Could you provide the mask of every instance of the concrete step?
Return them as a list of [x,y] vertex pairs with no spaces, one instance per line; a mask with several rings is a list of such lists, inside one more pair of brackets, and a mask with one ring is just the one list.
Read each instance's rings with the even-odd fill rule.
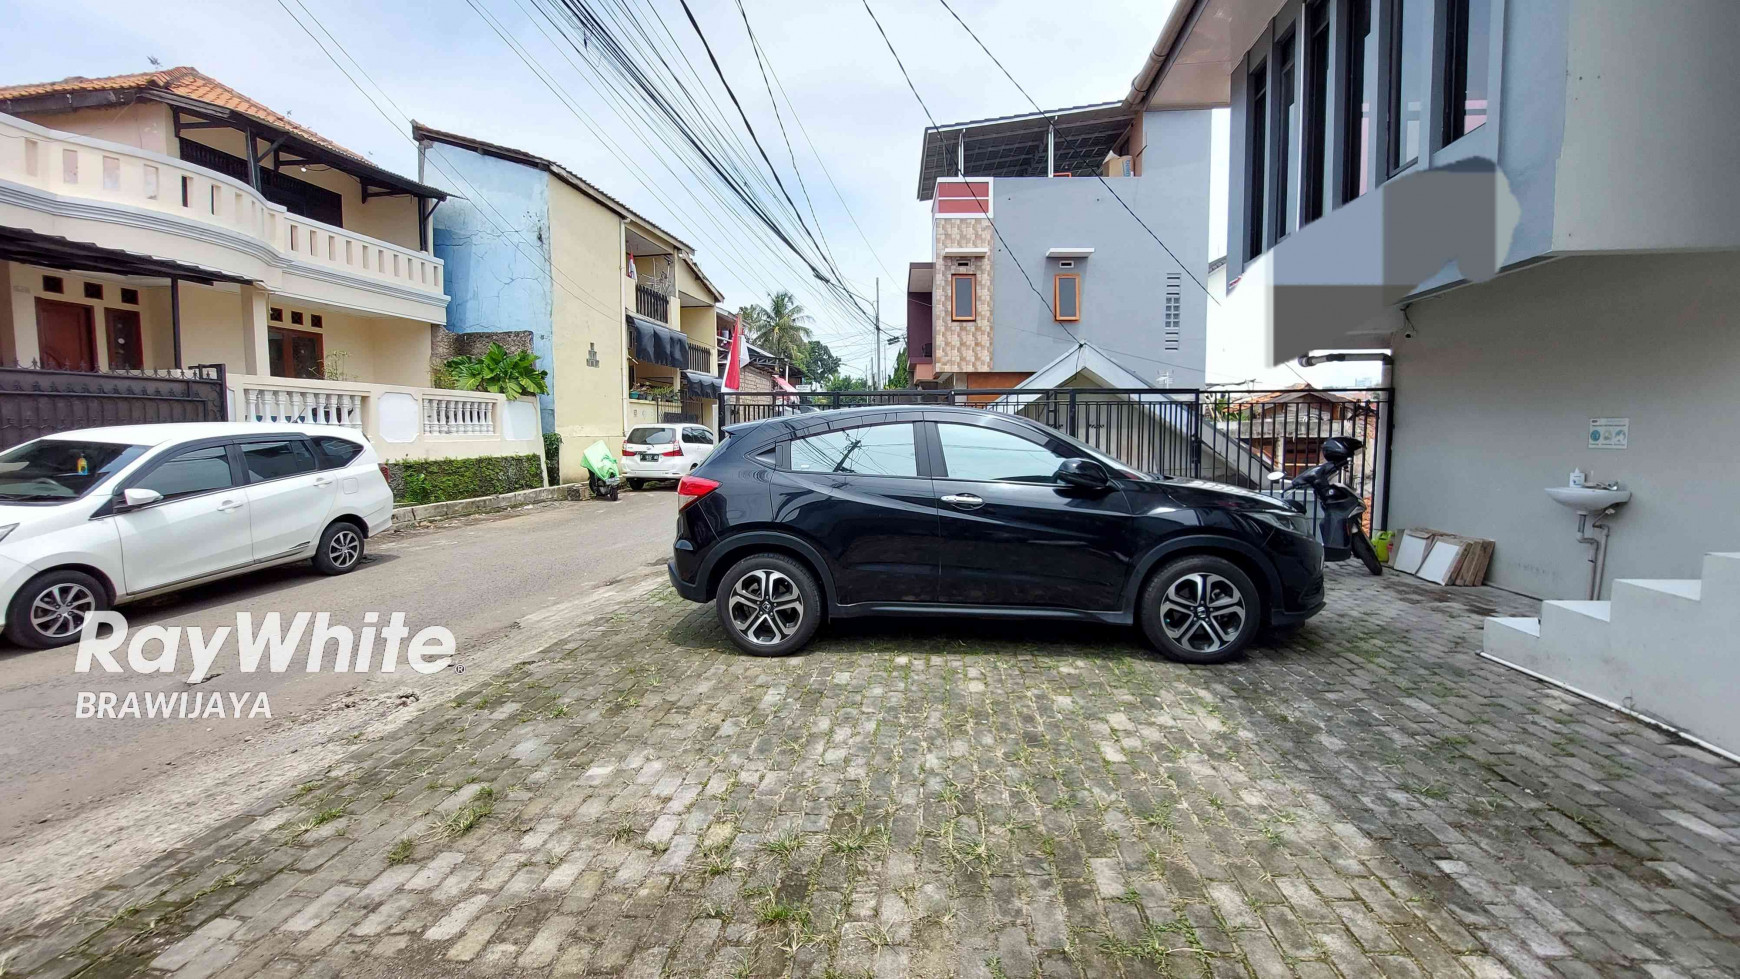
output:
[[1483,645],[1485,655],[1512,664],[1535,670],[1540,660],[1540,621],[1535,618],[1509,617],[1489,617],[1484,620]]
[[1617,579],[1613,582],[1615,596],[1619,590],[1618,586],[1625,585],[1631,588],[1651,592],[1656,592],[1695,602],[1701,599],[1702,581],[1698,579]]
[[1542,603],[1540,631],[1542,642],[1561,654],[1572,654],[1587,657],[1605,657],[1611,647],[1610,627],[1611,603],[1606,601],[1548,601]]
[[1703,586],[1702,594],[1712,601],[1735,607],[1740,607],[1740,553],[1707,553],[1704,559],[1702,572]]

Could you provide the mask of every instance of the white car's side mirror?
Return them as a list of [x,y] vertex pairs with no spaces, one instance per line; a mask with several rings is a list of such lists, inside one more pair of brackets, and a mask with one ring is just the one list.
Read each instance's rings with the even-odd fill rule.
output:
[[130,488],[123,491],[123,500],[126,506],[133,508],[141,507],[163,500],[162,494],[155,490],[140,488]]

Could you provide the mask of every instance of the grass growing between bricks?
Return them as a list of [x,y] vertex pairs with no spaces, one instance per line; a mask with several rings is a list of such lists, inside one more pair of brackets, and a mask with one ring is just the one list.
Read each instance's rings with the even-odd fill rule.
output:
[[1155,659],[1122,630],[895,622],[831,627],[808,655],[777,661],[739,656],[726,644],[709,612],[658,594],[601,617],[570,640],[430,710],[393,737],[360,747],[327,775],[114,885],[87,919],[51,922],[0,941],[7,975],[200,974],[208,965],[240,974],[458,974],[489,969],[517,975],[1051,977],[1595,974],[1654,965],[1697,979],[1740,973],[1719,894],[1740,885],[1740,855],[1722,827],[1738,825],[1736,766],[1686,752],[1630,720],[1530,686],[1474,658],[1480,612],[1410,584],[1337,575],[1325,616],[1239,664],[1197,669]]

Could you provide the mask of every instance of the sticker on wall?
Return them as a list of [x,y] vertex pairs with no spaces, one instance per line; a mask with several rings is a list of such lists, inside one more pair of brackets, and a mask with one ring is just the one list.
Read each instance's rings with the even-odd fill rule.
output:
[[1589,436],[1588,449],[1602,449],[1621,450],[1628,447],[1629,418],[1591,418],[1589,425]]

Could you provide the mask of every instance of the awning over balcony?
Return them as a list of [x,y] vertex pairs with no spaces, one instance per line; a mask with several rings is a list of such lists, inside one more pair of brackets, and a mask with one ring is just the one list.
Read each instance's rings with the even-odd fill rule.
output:
[[690,399],[719,400],[722,392],[722,380],[716,376],[702,372],[685,370],[682,374],[684,387],[684,397]]
[[250,280],[186,263],[85,243],[17,228],[0,227],[0,261],[10,261],[73,272],[89,272],[179,279],[206,285],[219,281],[245,283]]
[[683,333],[634,314],[626,314],[630,355],[637,361],[681,369],[688,368],[688,339]]

